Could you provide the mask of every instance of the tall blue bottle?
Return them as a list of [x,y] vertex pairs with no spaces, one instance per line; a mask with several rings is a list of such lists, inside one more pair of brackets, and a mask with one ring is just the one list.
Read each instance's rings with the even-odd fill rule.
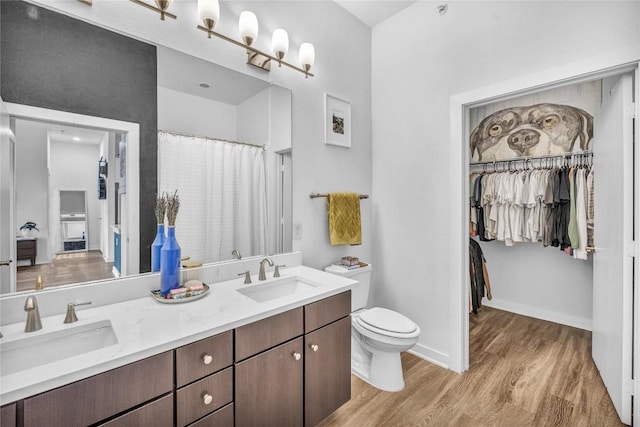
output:
[[181,250],[175,237],[175,226],[168,226],[168,233],[165,242],[162,247],[161,252],[160,270],[161,274],[161,292],[163,296],[167,295],[171,289],[179,288],[180,284],[180,266]]
[[156,272],[160,271],[161,250],[163,245],[166,240],[165,232],[164,228],[164,224],[157,224],[157,233],[151,247],[151,271]]

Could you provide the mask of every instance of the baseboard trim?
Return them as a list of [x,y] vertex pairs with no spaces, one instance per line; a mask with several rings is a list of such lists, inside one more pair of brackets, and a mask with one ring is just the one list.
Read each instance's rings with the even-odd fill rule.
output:
[[590,331],[592,330],[592,319],[575,316],[550,310],[543,309],[496,298],[494,298],[490,301],[483,301],[483,305],[494,308],[526,316],[561,324],[578,328]]
[[449,355],[420,344],[418,343],[407,352],[414,355],[422,359],[449,370],[450,360]]

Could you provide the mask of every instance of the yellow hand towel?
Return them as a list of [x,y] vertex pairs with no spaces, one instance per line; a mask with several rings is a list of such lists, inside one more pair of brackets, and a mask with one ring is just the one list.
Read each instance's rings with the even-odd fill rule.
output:
[[329,225],[329,235],[331,245],[360,245],[362,241],[361,225],[360,204],[359,193],[330,193],[327,202]]

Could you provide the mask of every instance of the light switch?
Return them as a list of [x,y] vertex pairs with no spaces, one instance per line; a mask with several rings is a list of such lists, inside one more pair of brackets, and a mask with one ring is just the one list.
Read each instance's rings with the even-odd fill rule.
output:
[[294,222],[293,225],[293,240],[300,240],[301,238],[302,228],[302,224],[298,222]]

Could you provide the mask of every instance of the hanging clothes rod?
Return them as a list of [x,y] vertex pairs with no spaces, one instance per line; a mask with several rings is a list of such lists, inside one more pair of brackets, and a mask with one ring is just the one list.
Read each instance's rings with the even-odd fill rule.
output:
[[[317,198],[321,198],[321,197],[325,198],[329,197],[329,194],[312,193],[308,196],[312,199]],[[367,195],[363,194],[359,194],[359,198],[362,199],[367,199],[370,197]]]
[[229,143],[249,146],[259,148],[266,150],[266,146],[264,145],[253,144],[244,142],[219,138],[214,138],[206,136],[202,136],[193,134],[188,134],[170,131],[164,130],[159,129],[158,132],[160,132],[172,135],[185,137],[192,138],[199,138],[208,140],[213,141],[217,141]]
[[568,153],[563,154],[551,155],[531,156],[500,160],[493,160],[476,162],[472,162],[468,163],[472,166],[475,165],[484,165],[501,163],[518,162],[526,162],[532,160],[559,159],[565,159],[577,157],[592,157],[594,153],[590,150],[585,151]]

